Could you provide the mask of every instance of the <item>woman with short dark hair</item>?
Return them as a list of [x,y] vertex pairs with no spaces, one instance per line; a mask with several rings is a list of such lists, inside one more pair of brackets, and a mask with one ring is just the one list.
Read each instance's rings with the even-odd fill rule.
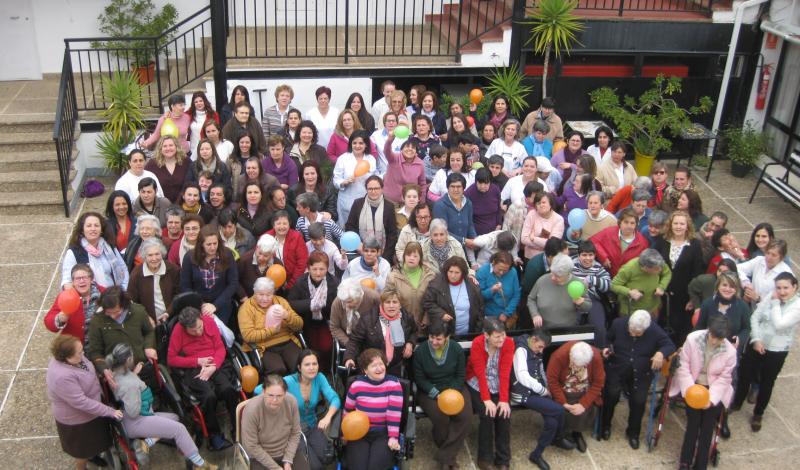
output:
[[461,335],[479,332],[483,321],[484,312],[482,296],[478,287],[468,278],[469,272],[466,260],[454,256],[445,261],[439,274],[433,279],[424,293],[422,303],[423,309],[428,315],[430,321],[442,321],[448,326],[450,334]]

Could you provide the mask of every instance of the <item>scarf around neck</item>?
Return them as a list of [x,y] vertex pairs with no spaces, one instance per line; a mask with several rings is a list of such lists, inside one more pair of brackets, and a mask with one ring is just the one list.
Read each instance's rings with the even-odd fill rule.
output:
[[448,239],[443,247],[439,247],[432,241],[430,241],[430,249],[432,257],[434,258],[440,268],[444,265],[445,261],[450,257],[451,250],[451,246]]
[[385,198],[381,196],[377,201],[373,201],[366,195],[364,199],[364,204],[359,215],[359,234],[364,241],[367,237],[375,237],[382,247],[384,246],[386,237],[383,219],[385,209],[384,204]]
[[393,357],[395,347],[402,347],[405,343],[405,335],[402,326],[402,313],[392,319],[387,316],[382,306],[379,309],[380,320],[386,327],[386,331],[384,335],[385,345],[385,351],[388,361],[391,362]]

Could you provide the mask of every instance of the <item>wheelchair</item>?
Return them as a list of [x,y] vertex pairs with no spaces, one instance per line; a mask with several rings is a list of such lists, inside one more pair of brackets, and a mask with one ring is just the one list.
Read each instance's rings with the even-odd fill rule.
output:
[[[233,469],[249,470],[251,467],[251,460],[241,441],[241,422],[244,409],[251,401],[258,399],[262,397],[253,397],[239,403],[236,409],[235,415],[236,417],[236,430],[233,461],[232,463]],[[308,459],[308,443],[305,435],[301,431],[301,441],[306,458]]]

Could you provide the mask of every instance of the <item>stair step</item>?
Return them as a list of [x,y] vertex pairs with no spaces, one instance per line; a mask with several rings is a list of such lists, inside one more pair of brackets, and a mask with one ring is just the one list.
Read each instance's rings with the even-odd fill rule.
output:
[[55,151],[52,130],[48,132],[34,132],[20,133],[0,134],[0,153],[32,151],[42,151],[46,150]]
[[[33,172],[38,171],[57,170],[58,168],[56,153],[54,147],[47,150],[41,150],[12,152],[0,151],[0,173],[10,172],[25,171]],[[74,146],[73,151],[73,158],[77,154],[77,150]]]
[[[60,188],[60,177],[59,172],[56,168],[55,170],[29,171],[0,172],[0,193],[19,192],[35,192],[40,191],[44,188]],[[71,169],[70,180],[74,177],[76,171]]]
[[[30,215],[53,214],[63,213],[63,204],[62,195],[60,190],[54,190],[52,191],[18,192],[11,192],[3,193],[3,197],[0,197],[0,215]],[[71,198],[72,192],[70,190],[67,196]]]
[[49,131],[52,132],[54,124],[54,114],[34,114],[32,115],[10,115],[0,116],[0,134],[19,133],[29,133]]

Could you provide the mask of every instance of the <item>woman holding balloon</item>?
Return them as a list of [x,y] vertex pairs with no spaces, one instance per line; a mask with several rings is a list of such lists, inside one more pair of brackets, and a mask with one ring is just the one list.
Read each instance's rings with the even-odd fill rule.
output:
[[370,145],[369,134],[365,131],[359,130],[353,132],[350,137],[347,152],[337,158],[333,173],[333,184],[339,190],[337,206],[338,220],[339,225],[343,227],[348,219],[351,208],[355,200],[366,195],[366,188],[365,183],[367,178],[376,173],[376,164],[375,157],[370,154]]
[[181,148],[184,154],[188,154],[191,150],[188,136],[192,120],[192,116],[185,112],[185,97],[181,94],[176,94],[169,97],[168,104],[169,111],[159,118],[155,129],[143,143],[144,147],[152,150],[162,136],[171,136],[177,139],[181,144]]
[[689,334],[680,352],[680,365],[676,371],[669,392],[670,397],[681,395],[688,405],[686,409],[687,418],[686,429],[680,455],[680,470],[691,468],[701,470],[707,468],[709,450],[713,433],[723,409],[731,404],[733,396],[732,377],[737,361],[736,349],[726,338],[728,334],[728,320],[721,315],[710,319],[708,329],[695,331]]
[[398,205],[403,201],[402,188],[408,184],[417,184],[420,189],[419,193],[423,199],[427,191],[427,183],[424,164],[418,157],[416,144],[407,140],[402,144],[399,154],[393,150],[395,138],[404,139],[409,136],[409,128],[404,126],[399,126],[389,132],[383,148],[387,163],[387,167],[384,179],[385,187],[385,196],[393,203]]
[[55,333],[74,336],[86,345],[85,341],[89,323],[97,307],[96,302],[105,289],[94,283],[94,274],[88,264],[75,264],[71,270],[71,281],[72,287],[61,292],[43,320],[46,328]]
[[457,456],[469,432],[472,418],[472,406],[469,393],[464,382],[465,378],[466,359],[463,350],[458,341],[451,341],[448,326],[444,323],[438,320],[431,323],[428,329],[428,339],[416,348],[413,355],[414,380],[417,386],[417,402],[431,420],[433,440],[437,448],[433,458],[446,470],[457,468]]

